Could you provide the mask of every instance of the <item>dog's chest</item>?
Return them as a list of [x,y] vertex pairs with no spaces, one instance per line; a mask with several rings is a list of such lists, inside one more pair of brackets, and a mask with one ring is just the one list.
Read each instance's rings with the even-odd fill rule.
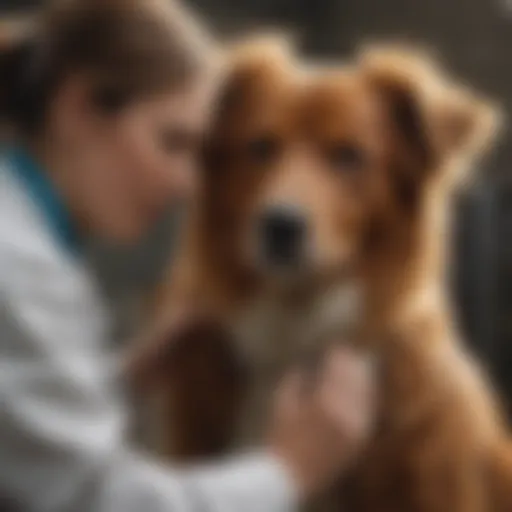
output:
[[268,295],[259,297],[249,304],[232,322],[231,328],[239,350],[249,363],[251,375],[251,383],[241,420],[239,442],[245,446],[259,441],[263,421],[268,417],[273,395],[279,379],[299,359],[304,360],[309,352],[315,349],[315,344],[333,332],[339,333],[348,328],[358,321],[361,309],[361,295],[359,287],[352,283],[329,288],[310,297],[306,301],[291,303],[286,301],[277,295]]

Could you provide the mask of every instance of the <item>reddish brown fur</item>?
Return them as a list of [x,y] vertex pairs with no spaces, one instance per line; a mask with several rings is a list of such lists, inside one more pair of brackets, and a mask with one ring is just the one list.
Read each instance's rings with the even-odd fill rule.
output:
[[[364,54],[352,67],[309,70],[285,51],[253,45],[238,53],[212,133],[206,164],[203,191],[191,219],[179,261],[169,285],[162,288],[159,311],[185,304],[204,307],[226,322],[238,314],[240,306],[259,293],[272,293],[274,284],[253,265],[245,238],[251,229],[251,219],[260,205],[274,198],[290,198],[308,207],[316,233],[315,273],[298,286],[306,295],[336,279],[348,269],[362,281],[367,302],[360,328],[374,340],[383,358],[382,415],[377,434],[353,473],[341,500],[350,502],[353,508],[340,509],[374,512],[504,512],[512,510],[512,450],[492,390],[461,346],[445,296],[444,285],[446,231],[450,195],[465,169],[490,143],[495,130],[495,113],[487,103],[454,83],[425,57],[393,49],[374,50]],[[361,171],[335,170],[325,155],[339,142],[359,148],[365,156]],[[270,135],[279,139],[281,156],[260,161],[251,157],[251,141]],[[175,408],[167,421],[180,423],[183,414]],[[194,358],[189,358],[187,372],[193,372]],[[185,388],[182,403],[189,399]]]

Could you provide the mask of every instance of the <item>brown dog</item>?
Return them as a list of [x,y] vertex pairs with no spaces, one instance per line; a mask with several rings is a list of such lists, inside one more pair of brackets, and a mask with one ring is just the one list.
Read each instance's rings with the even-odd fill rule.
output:
[[[382,415],[377,433],[340,499],[340,510],[379,512],[512,512],[512,448],[492,390],[460,342],[445,293],[445,255],[451,195],[477,157],[490,145],[496,130],[497,112],[485,101],[455,82],[425,56],[395,49],[376,48],[362,54],[351,66],[307,66],[281,46],[254,43],[238,52],[208,142],[201,195],[193,210],[179,259],[169,282],[161,289],[158,315],[182,307],[207,311],[230,337],[195,336],[195,343],[176,345],[175,352],[180,358],[160,397],[165,453],[187,458],[215,453],[238,441],[245,444],[257,441],[271,390],[283,368],[315,340],[334,329],[349,329],[368,341],[382,356]],[[235,354],[250,362],[248,369],[239,368]]]

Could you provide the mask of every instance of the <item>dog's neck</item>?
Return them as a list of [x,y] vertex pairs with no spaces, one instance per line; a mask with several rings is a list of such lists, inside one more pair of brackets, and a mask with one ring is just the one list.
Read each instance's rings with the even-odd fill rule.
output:
[[446,287],[447,279],[446,273],[450,220],[449,212],[445,198],[440,198],[433,193],[425,197],[425,202],[409,220],[401,225],[401,229],[389,229],[390,237],[384,242],[384,246],[366,259],[363,273],[367,299],[366,306],[367,322],[385,332],[391,328],[397,328],[426,315],[442,316],[448,321],[451,315]]
[[248,360],[267,368],[285,365],[315,349],[322,343],[332,341],[330,338],[345,336],[362,321],[364,303],[359,284],[356,280],[342,279],[325,286],[317,286],[305,289],[294,288],[290,285],[286,287],[262,287],[259,292],[239,304],[236,311],[232,311],[227,321],[241,350],[246,354]]
[[243,445],[260,439],[262,418],[268,417],[268,411],[277,381],[295,364],[304,366],[315,374],[316,366],[325,344],[340,341],[343,332],[359,321],[360,288],[356,282],[345,280],[324,288],[314,288],[300,293],[292,287],[284,289],[280,288],[263,289],[252,297],[231,314],[228,323],[238,350],[248,364],[252,378],[247,400],[247,406],[240,425],[240,441]]

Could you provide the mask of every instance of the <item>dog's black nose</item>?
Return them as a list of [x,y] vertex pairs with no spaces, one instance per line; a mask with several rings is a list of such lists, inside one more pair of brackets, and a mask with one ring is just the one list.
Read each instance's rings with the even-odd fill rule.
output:
[[304,215],[296,208],[284,207],[275,207],[267,210],[261,217],[261,232],[263,255],[266,262],[275,265],[279,265],[286,266],[299,264],[303,255],[306,230],[306,223]]

